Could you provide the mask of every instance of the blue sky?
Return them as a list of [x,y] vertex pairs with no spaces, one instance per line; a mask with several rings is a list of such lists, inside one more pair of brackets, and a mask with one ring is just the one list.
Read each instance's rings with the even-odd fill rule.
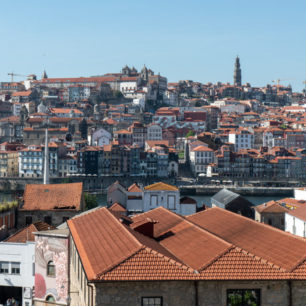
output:
[[23,0],[1,2],[0,33],[1,37],[0,60],[0,81],[9,81],[7,73],[11,71],[25,75],[34,73],[40,76],[44,68],[50,77],[88,76],[110,72],[117,72],[126,64],[140,68],[145,64],[157,73],[167,76],[169,82],[187,79],[203,82],[232,82],[234,59],[238,53],[241,61],[243,83],[248,82],[255,86],[262,86],[277,78],[286,80],[282,84],[292,84],[294,90],[301,90],[304,86],[301,81],[306,80],[306,1],[294,0],[290,2],[281,0],[256,1],[224,0],[154,1],[140,0],[121,1],[89,0],[85,1],[55,0],[51,1]]

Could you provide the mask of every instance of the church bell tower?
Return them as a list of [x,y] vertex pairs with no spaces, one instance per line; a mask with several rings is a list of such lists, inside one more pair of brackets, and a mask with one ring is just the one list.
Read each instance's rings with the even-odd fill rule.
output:
[[237,55],[235,63],[234,76],[234,85],[237,86],[241,86],[241,75],[240,60],[238,56]]

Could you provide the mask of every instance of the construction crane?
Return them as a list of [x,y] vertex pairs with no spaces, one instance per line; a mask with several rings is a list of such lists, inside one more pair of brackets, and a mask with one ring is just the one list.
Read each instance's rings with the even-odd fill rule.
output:
[[295,80],[293,79],[275,79],[277,80],[272,80],[273,83],[276,83],[277,92],[279,92],[280,82],[292,80]]
[[11,81],[13,84],[14,80],[14,76],[27,77],[27,75],[16,74],[13,72],[7,74],[10,76],[11,76]]
[[278,86],[279,88],[280,82],[286,81],[293,80],[295,79],[275,79],[277,80],[273,80],[271,81],[277,84],[277,88]]

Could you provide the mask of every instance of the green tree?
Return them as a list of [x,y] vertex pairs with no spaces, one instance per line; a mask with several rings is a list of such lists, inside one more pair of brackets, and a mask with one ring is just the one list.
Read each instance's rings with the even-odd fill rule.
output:
[[84,193],[84,197],[86,209],[87,210],[94,208],[98,206],[98,201],[96,196],[92,194],[88,193]]
[[113,92],[113,96],[118,99],[119,99],[123,97],[123,95],[120,91],[116,90],[114,91]]
[[192,130],[191,130],[186,134],[186,138],[191,137],[189,136],[194,136],[195,134],[196,133]]

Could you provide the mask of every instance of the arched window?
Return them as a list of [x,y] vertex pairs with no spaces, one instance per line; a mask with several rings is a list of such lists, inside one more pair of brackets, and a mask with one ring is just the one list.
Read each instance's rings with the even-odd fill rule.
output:
[[53,261],[49,261],[47,265],[47,276],[53,276],[51,277],[55,276],[55,266]]
[[49,295],[46,297],[46,301],[49,302],[55,302],[55,298],[51,295]]

